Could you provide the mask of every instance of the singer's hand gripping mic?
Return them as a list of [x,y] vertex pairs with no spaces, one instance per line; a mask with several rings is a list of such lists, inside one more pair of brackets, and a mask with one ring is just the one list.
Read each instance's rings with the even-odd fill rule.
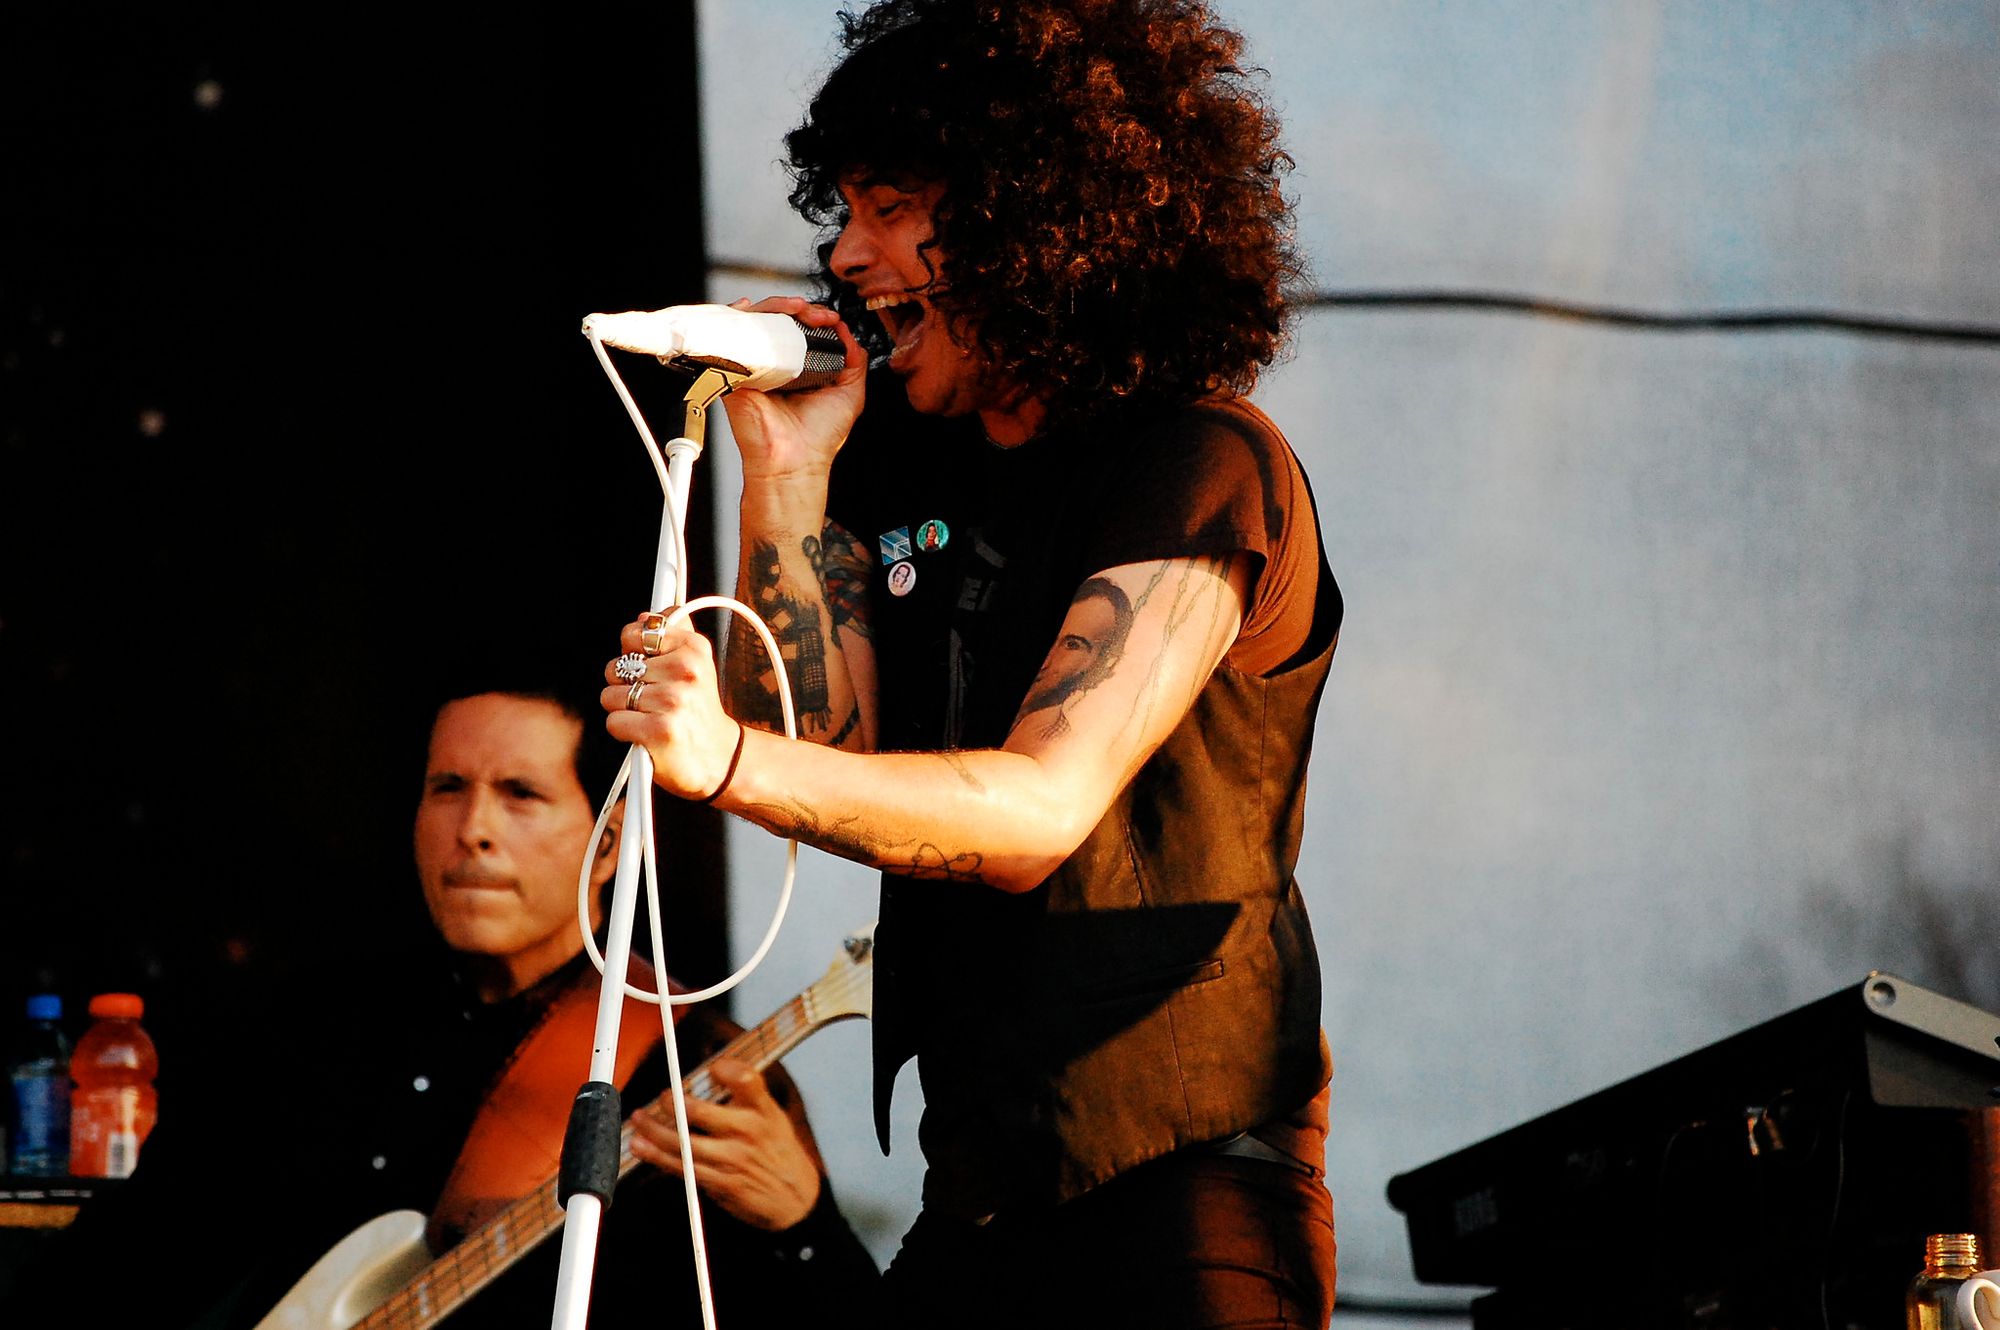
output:
[[669,307],[662,310],[591,314],[583,322],[583,331],[612,347],[656,356],[664,365],[698,374],[710,368],[745,377],[733,387],[762,391],[811,389],[831,383],[845,367],[845,349],[837,333],[828,328],[810,327],[785,314],[749,312],[722,305],[703,304]]

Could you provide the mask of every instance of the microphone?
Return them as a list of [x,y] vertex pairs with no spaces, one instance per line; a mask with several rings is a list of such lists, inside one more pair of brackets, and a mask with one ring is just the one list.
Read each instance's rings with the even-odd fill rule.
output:
[[832,383],[845,366],[845,348],[837,333],[829,328],[808,327],[788,314],[755,313],[716,304],[681,305],[649,312],[593,313],[583,320],[582,330],[610,346],[655,356],[666,366],[698,374],[711,368],[746,377],[735,386],[760,391],[813,389]]

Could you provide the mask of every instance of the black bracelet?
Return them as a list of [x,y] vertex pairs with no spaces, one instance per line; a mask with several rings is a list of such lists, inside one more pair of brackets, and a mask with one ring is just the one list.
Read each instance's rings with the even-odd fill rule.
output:
[[711,793],[698,801],[701,805],[712,804],[726,789],[734,777],[743,751],[746,729],[739,720],[739,734],[731,757],[722,780]]

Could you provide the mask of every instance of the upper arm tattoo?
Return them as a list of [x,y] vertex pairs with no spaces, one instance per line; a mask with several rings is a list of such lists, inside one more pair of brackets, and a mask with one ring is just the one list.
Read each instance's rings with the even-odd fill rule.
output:
[[[1233,553],[1180,563],[1161,643],[1162,650],[1150,662],[1147,685],[1137,696],[1146,714],[1140,717],[1141,729],[1161,699],[1158,687],[1154,686],[1165,663],[1165,648],[1192,629],[1196,632],[1200,643],[1220,651],[1228,644],[1219,640],[1227,615],[1227,599],[1217,591],[1217,585],[1227,585],[1238,557]],[[1164,579],[1167,564],[1161,568],[1142,600],[1149,599]],[[1196,679],[1189,700],[1206,679]]]
[[[1204,641],[1217,633],[1225,608],[1208,575],[1227,581],[1234,556],[1160,563],[1135,598],[1105,576],[1090,577],[1081,585],[1067,612],[1057,638],[1021,706],[1017,723],[1036,713],[1055,709],[1039,737],[1054,738],[1069,729],[1068,706],[1110,678],[1128,648],[1136,618],[1165,588],[1172,598],[1157,650],[1147,661],[1148,681],[1156,678],[1166,652],[1205,609]],[[1140,694],[1149,711],[1155,690],[1149,686]],[[1168,588],[1168,572],[1178,564],[1177,575]]]
[[1108,678],[1125,651],[1137,608],[1121,587],[1104,577],[1092,577],[1082,584],[1067,611],[1056,640],[1033,682],[1019,712],[1023,717],[1052,708],[1056,711],[1042,737],[1050,738],[1068,729],[1067,703],[1087,693]]

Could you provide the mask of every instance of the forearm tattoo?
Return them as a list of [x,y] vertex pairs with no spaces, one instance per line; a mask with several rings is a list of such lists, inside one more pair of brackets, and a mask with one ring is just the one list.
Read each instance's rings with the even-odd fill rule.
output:
[[984,793],[986,787],[977,777],[959,753],[950,751],[938,754],[963,783],[975,792]]
[[884,863],[884,869],[916,879],[984,884],[983,870],[983,855],[967,851],[954,854],[931,844],[922,844],[906,866]]
[[846,719],[828,742],[830,746],[839,747],[853,734],[858,727],[861,719],[859,705],[850,708]]
[[[823,627],[818,605],[785,592],[779,551],[773,541],[753,541],[744,580],[750,602],[770,627],[786,663],[802,731],[817,735],[829,729],[833,721],[827,659],[838,646],[832,635],[844,630],[865,641],[871,639],[865,605],[869,565],[864,548],[838,526],[827,522],[822,537],[805,536],[799,545],[824,601],[831,631]],[[782,728],[775,673],[752,626],[740,618],[732,618],[724,679],[739,719],[773,730]],[[849,712],[831,742],[839,745],[859,727],[859,709]]]
[[791,800],[758,805],[741,810],[772,833],[800,839],[830,852],[895,873],[917,879],[983,884],[983,855],[972,851],[949,851],[934,844],[900,841],[866,831],[859,816],[823,819],[804,803]]
[[819,577],[834,630],[851,632],[864,641],[872,640],[866,609],[866,595],[871,567],[867,552],[856,539],[831,522],[823,530],[824,542],[808,540],[818,551],[814,568]]
[[[793,699],[801,729],[815,733],[827,729],[832,720],[824,638],[818,607],[783,592],[780,560],[774,543],[758,540],[752,543],[746,581],[752,605],[773,633],[789,677]],[[754,630],[740,620],[733,623],[727,672],[730,692],[740,718],[774,729],[781,727],[783,714],[778,695],[777,676]]]

